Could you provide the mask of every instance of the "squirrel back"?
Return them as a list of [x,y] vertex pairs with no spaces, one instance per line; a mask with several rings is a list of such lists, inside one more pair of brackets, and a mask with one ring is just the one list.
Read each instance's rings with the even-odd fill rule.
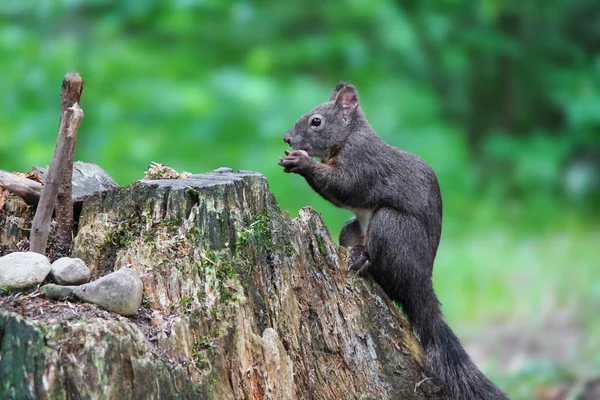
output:
[[[425,371],[436,378],[451,398],[459,400],[498,400],[507,398],[475,366],[444,319],[431,280],[433,265],[440,239],[442,219],[442,201],[438,182],[435,173],[427,163],[416,156],[386,144],[372,129],[359,105],[356,89],[348,83],[339,83],[329,101],[301,117],[283,138],[294,149],[279,161],[285,172],[301,174],[314,190],[333,204],[353,211],[357,216],[345,224],[340,235],[340,245],[351,248],[351,269],[358,270],[360,274],[369,273],[391,298],[401,304],[420,339],[425,351]],[[315,161],[312,157],[320,158],[321,162]]]

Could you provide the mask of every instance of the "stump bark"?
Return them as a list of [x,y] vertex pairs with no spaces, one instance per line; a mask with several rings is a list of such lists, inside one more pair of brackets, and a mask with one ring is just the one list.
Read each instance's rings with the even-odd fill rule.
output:
[[409,325],[377,284],[348,272],[344,250],[333,243],[320,215],[307,207],[294,220],[283,217],[263,175],[250,172],[216,172],[174,180],[139,181],[126,188],[116,188],[95,195],[85,200],[71,256],[83,259],[96,277],[126,266],[136,270],[144,282],[143,308],[130,320],[85,304],[54,303],[35,298],[0,297],[0,398],[121,398],[168,399],[437,399],[435,383],[430,379],[415,389],[415,384],[423,379],[421,368],[422,350]]

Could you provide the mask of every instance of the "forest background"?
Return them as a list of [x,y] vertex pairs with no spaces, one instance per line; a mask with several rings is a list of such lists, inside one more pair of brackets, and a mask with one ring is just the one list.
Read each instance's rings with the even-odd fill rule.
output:
[[437,171],[444,199],[444,230],[434,270],[434,284],[449,322],[483,370],[514,399],[546,398],[562,391],[576,392],[577,385],[600,375],[600,211],[600,2],[590,0],[463,1],[459,0],[417,1],[368,0],[280,2],[262,1],[160,0],[5,0],[0,3],[0,169],[22,171],[49,164],[57,135],[61,80],[67,71],[79,72],[86,82],[81,105],[86,115],[78,133],[76,159],[100,165],[123,186],[142,178],[151,160],[198,174],[223,166],[263,172],[281,207],[295,216],[299,208],[309,205],[322,213],[334,238],[351,214],[320,199],[299,176],[285,175],[276,162],[287,148],[281,138],[299,116],[326,100],[339,80],[354,82],[370,123],[387,142],[423,157]]

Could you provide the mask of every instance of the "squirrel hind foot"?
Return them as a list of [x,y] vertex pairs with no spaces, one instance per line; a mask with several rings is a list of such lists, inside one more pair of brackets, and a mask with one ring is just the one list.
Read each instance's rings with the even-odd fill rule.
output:
[[367,274],[370,266],[371,265],[370,258],[366,250],[365,246],[359,245],[355,245],[350,249],[349,258],[350,263],[349,270],[353,270],[357,271],[358,275],[363,276]]

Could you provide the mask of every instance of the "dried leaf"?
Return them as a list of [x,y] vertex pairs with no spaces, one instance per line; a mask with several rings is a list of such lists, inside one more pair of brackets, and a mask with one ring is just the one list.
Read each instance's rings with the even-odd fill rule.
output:
[[143,179],[149,180],[172,179],[184,179],[192,175],[188,172],[179,173],[172,168],[156,162],[151,162],[149,167],[145,174],[145,178]]
[[35,168],[30,172],[27,173],[23,176],[31,180],[36,181],[43,184],[43,182],[41,176]]

